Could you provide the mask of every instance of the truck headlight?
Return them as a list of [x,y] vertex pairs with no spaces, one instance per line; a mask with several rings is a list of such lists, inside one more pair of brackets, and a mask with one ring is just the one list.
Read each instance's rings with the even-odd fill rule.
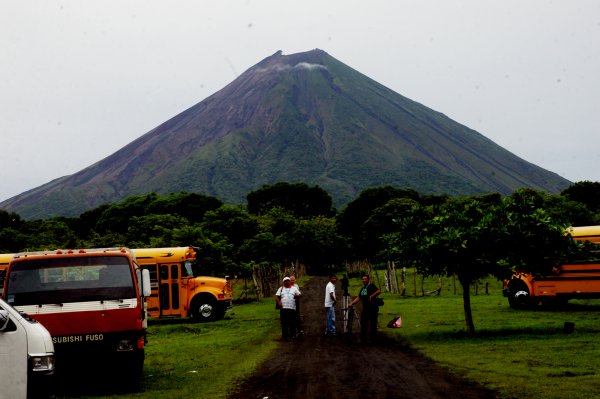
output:
[[134,349],[134,344],[132,340],[120,340],[118,343],[117,347],[117,351],[133,351]]
[[55,363],[55,359],[53,354],[31,354],[30,357],[31,370],[35,372],[44,371],[53,371]]

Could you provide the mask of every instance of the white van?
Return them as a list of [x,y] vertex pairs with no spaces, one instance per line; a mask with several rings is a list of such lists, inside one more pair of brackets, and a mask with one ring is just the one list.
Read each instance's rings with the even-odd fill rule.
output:
[[40,323],[28,318],[0,299],[0,399],[51,397],[54,389],[54,349],[52,339],[48,331]]

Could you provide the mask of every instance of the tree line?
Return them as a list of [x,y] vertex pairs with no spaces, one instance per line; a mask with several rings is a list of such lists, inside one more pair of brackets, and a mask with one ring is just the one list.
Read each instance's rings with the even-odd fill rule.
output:
[[[334,209],[330,195],[320,187],[299,183],[278,183],[265,186],[248,194],[246,205],[228,205],[216,198],[196,193],[173,193],[164,197],[153,193],[131,196],[116,204],[106,204],[85,212],[76,218],[59,217],[26,221],[17,214],[0,210],[0,252],[7,253],[64,248],[195,246],[199,248],[198,268],[201,274],[248,276],[257,267],[282,267],[291,263],[303,263],[310,274],[323,274],[340,269],[345,262],[366,261],[376,265],[392,261],[402,266],[413,267],[422,275],[455,275],[463,287],[465,310],[470,309],[469,286],[476,280],[490,275],[507,276],[515,267],[542,274],[550,271],[554,260],[580,256],[585,249],[564,234],[566,227],[600,224],[600,183],[586,181],[573,184],[558,195],[527,189],[520,189],[507,196],[496,193],[459,197],[440,195],[421,195],[414,190],[385,186],[366,189],[341,210]],[[473,324],[466,313],[468,329]]]

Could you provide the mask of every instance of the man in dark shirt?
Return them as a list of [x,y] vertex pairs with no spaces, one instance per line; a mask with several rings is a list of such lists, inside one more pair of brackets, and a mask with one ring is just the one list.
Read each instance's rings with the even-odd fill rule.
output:
[[381,292],[375,284],[370,283],[370,278],[366,273],[362,277],[363,286],[358,295],[350,304],[349,308],[360,301],[362,306],[362,310],[360,315],[361,329],[361,342],[364,343],[372,342],[376,339],[377,331],[377,320],[379,307],[375,303],[375,299]]

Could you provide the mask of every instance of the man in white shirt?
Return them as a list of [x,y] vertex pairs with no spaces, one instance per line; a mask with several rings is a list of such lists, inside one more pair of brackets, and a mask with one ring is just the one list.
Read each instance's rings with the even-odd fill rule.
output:
[[297,286],[292,286],[289,277],[284,277],[283,282],[283,286],[278,289],[275,295],[275,299],[279,306],[280,310],[280,318],[282,330],[282,339],[288,341],[292,340],[295,336],[296,332],[295,330],[296,322],[296,298],[300,296],[301,294]]
[[[300,296],[296,297],[296,325],[295,323],[296,336],[300,336],[304,335],[304,332],[302,324],[301,315],[300,300]],[[296,277],[292,275],[291,277],[290,275],[290,280],[291,286],[295,287],[300,291],[298,284],[296,284]]]
[[336,276],[332,274],[329,277],[329,281],[326,286],[325,293],[326,322],[326,328],[325,335],[332,336],[336,336],[335,315],[335,307],[336,301],[335,288],[335,284],[337,280]]

